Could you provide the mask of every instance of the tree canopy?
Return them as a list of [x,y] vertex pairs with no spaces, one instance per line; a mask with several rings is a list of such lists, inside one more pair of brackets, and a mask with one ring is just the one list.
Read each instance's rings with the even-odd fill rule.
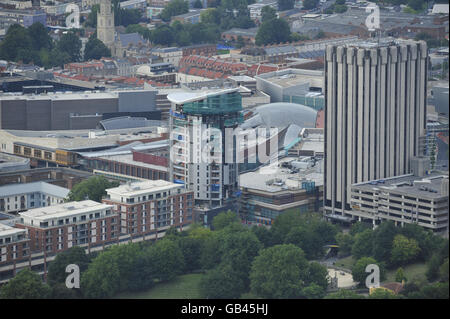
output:
[[106,195],[106,189],[115,187],[119,186],[119,182],[114,181],[110,182],[105,177],[101,176],[93,176],[75,185],[69,193],[68,198],[69,201],[79,201],[84,200],[87,198],[94,201],[101,202],[102,196]]
[[50,298],[51,294],[51,288],[46,284],[42,280],[39,275],[33,272],[30,269],[26,268],[17,273],[16,276],[3,286],[0,289],[0,299],[43,299]]

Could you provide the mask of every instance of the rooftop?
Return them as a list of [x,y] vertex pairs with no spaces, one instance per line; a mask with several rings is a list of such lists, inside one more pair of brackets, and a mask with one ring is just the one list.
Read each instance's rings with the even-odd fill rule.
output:
[[142,162],[136,161],[133,160],[133,156],[132,152],[127,154],[122,154],[106,156],[101,156],[98,158],[111,161],[119,162],[136,166],[165,172],[168,172],[168,168],[165,166],[155,165]]
[[27,217],[34,220],[44,221],[56,218],[61,218],[69,216],[75,215],[106,209],[112,208],[114,206],[100,203],[90,200],[83,200],[85,201],[74,202],[70,202],[56,205],[33,209],[18,214],[23,217]]
[[17,195],[22,194],[35,193],[39,192],[40,193],[50,194],[61,198],[65,198],[69,193],[69,189],[68,189],[55,185],[44,182],[31,182],[33,183],[13,184],[0,186],[0,197],[4,197]]
[[283,88],[287,88],[292,87],[297,85],[309,83],[309,86],[314,87],[318,87],[322,88],[324,85],[324,72],[315,70],[295,69],[286,69],[281,71],[270,72],[258,75],[257,78],[259,78],[277,85]]
[[130,184],[124,184],[120,186],[114,188],[106,189],[107,195],[114,194],[126,197],[127,196],[136,196],[146,194],[150,192],[154,192],[165,191],[175,188],[184,188],[184,185],[177,184],[163,180],[147,180],[147,181],[128,183]]
[[195,92],[190,91],[180,92],[171,93],[167,95],[167,99],[171,102],[177,104],[182,104],[202,100],[211,97],[223,94],[230,93],[238,91],[238,88],[232,88],[230,89],[210,90]]
[[301,190],[303,186],[302,183],[307,181],[315,183],[315,186],[323,186],[323,160],[314,161],[311,157],[286,157],[273,164],[266,165],[253,172],[244,173],[240,175],[240,187],[252,189],[272,193],[284,191],[297,191]]
[[20,234],[26,233],[26,230],[8,226],[4,224],[0,223],[0,237],[11,236],[11,235]]
[[362,190],[366,189],[371,191],[376,190],[390,192],[412,196],[419,196],[424,198],[435,199],[442,198],[443,196],[447,197],[449,195],[442,195],[441,189],[444,179],[448,179],[448,175],[443,175],[437,172],[432,172],[431,174],[423,177],[419,177],[412,174],[403,175],[394,177],[360,183],[355,184],[351,186]]

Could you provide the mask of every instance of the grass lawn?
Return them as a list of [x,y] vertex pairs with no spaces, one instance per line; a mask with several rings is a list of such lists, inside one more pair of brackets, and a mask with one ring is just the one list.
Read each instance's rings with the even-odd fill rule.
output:
[[336,261],[335,266],[340,267],[342,267],[351,270],[353,266],[356,261],[357,260],[354,260],[353,256],[350,256],[343,258]]
[[[426,263],[421,262],[423,263],[417,263],[405,266],[402,267],[404,272],[404,274],[408,280],[409,281],[411,281],[416,278],[416,279],[427,280],[425,274],[427,270],[427,266]],[[394,282],[397,269],[392,269],[394,270],[389,270],[386,275],[386,282]]]
[[146,291],[140,292],[130,292],[118,294],[115,298],[118,299],[200,299],[200,295],[198,286],[203,274],[185,274],[177,277],[169,282],[161,283],[157,284],[152,288]]

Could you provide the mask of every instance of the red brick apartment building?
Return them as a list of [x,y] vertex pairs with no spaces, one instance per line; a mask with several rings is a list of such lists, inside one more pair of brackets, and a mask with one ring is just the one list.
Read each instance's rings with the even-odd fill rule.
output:
[[33,209],[20,213],[21,222],[16,224],[16,228],[27,229],[30,242],[30,246],[31,252],[45,252],[48,254],[53,254],[61,252],[74,246],[89,247],[95,247],[117,241],[120,232],[118,215],[112,210],[113,206],[100,203],[90,200],[75,202],[70,202],[52,206]]
[[19,261],[23,259],[28,257],[30,253],[29,248],[29,244],[30,240],[28,238],[26,229],[20,229],[12,227],[2,224],[0,224],[0,265],[3,265]]
[[103,202],[108,205],[113,205],[115,213],[120,214],[120,225],[122,234],[129,234],[133,236],[145,235],[152,233],[158,233],[173,226],[181,229],[193,222],[193,192],[185,190],[184,185],[161,180],[150,180],[141,182],[127,183],[115,188],[107,189],[107,195]]

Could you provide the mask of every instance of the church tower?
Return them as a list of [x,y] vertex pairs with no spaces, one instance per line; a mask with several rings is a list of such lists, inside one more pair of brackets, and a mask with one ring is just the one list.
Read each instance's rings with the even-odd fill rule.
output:
[[97,38],[103,42],[107,47],[111,49],[111,53],[114,55],[115,28],[114,25],[114,12],[112,11],[111,0],[100,0],[100,10],[97,15]]

